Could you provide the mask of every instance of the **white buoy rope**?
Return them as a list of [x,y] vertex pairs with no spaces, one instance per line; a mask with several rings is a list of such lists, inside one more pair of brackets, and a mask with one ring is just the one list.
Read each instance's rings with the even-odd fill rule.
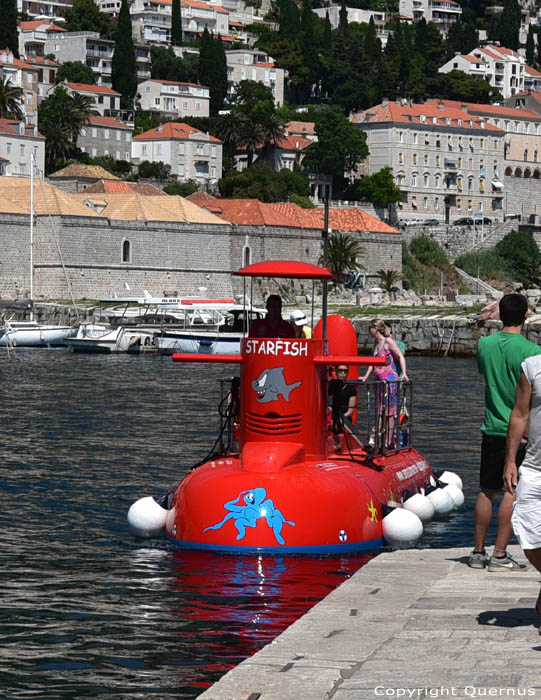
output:
[[414,513],[404,508],[382,505],[382,512],[384,515],[382,522],[382,530],[383,536],[388,544],[393,547],[401,549],[415,546],[422,536],[423,532],[423,524],[420,518]]

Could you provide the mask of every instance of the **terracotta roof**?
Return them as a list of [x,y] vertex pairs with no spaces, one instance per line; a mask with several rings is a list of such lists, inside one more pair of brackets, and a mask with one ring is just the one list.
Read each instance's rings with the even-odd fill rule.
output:
[[[234,224],[241,225],[286,227],[314,229],[322,229],[324,222],[324,213],[322,209],[304,209],[295,204],[289,203],[264,203],[254,199],[223,199],[203,197],[198,192],[191,195],[192,201],[196,201],[203,207],[216,213],[222,218]],[[331,208],[329,212],[329,224],[333,230],[353,232],[358,231],[365,231],[395,234],[401,234],[398,230],[386,224],[377,218],[360,209],[350,208]]]
[[[13,57],[13,59],[9,61],[4,61],[0,58],[0,64],[7,67],[13,66],[27,70],[37,71],[38,69],[31,65],[17,58]],[[12,55],[12,53],[9,49],[5,49],[0,51],[0,57],[4,53],[7,55]]]
[[[391,123],[433,125],[443,126],[448,129],[453,128],[471,129],[495,132],[503,131],[477,116],[466,112],[441,100],[433,100],[422,104],[399,104],[393,101],[373,107],[362,112],[363,120],[360,120],[359,114],[353,115],[352,119],[353,123],[369,124],[386,122]],[[480,127],[482,122],[485,124],[484,128]],[[439,104],[443,104],[443,108],[441,110]],[[468,126],[471,121],[473,126]]]
[[49,177],[54,178],[86,178],[99,180],[103,179],[114,180],[119,180],[119,178],[98,165],[90,165],[78,163],[74,163],[62,169],[51,174]]
[[24,60],[30,65],[35,64],[42,65],[48,67],[59,67],[60,65],[59,63],[48,58],[41,56],[24,56]]
[[513,97],[524,97],[528,96],[532,97],[535,101],[540,102],[541,102],[541,91],[529,90],[525,90],[521,92],[514,95]]
[[[19,136],[19,126],[22,122],[18,120],[6,119],[0,118],[0,133],[1,133],[13,136]],[[34,136],[34,125],[29,124],[25,124],[25,132],[24,136],[29,137],[42,139],[46,138],[42,134],[38,132],[37,136]]]
[[86,187],[84,193],[110,193],[115,194],[128,192],[132,193],[135,192],[142,195],[151,196],[168,196],[166,193],[153,185],[146,183],[141,183],[113,180],[100,180]]
[[104,208],[100,211],[100,215],[111,219],[126,220],[163,221],[214,224],[224,224],[228,223],[184,198],[177,196],[147,196],[136,193],[102,193],[90,194],[86,192],[70,195],[75,200],[90,210],[93,204]]
[[[46,181],[36,180],[34,188],[34,210],[36,214],[49,215],[96,216],[95,212],[90,212],[80,203],[72,199],[73,195],[70,195],[55,187]],[[13,208],[6,210],[13,212],[17,209],[22,209],[22,213],[30,214],[30,190],[31,182],[30,178],[7,177],[0,177],[0,203],[4,200],[8,200]]]
[[186,140],[195,135],[205,136],[205,139],[213,143],[221,143],[220,140],[184,123],[170,122],[168,123],[147,131],[134,137],[133,141],[162,140]]
[[0,177],[0,213],[7,214],[28,214],[27,209],[23,206],[14,202],[3,194],[1,188],[2,177]]
[[71,89],[80,92],[91,92],[103,94],[115,95],[120,95],[120,93],[106,86],[100,85],[91,85],[65,81],[65,85]]
[[468,55],[461,55],[457,57],[454,58],[460,58],[465,59],[465,60],[476,64],[481,63],[485,65],[488,65],[486,60],[484,58],[480,57],[479,58],[474,56]]
[[108,117],[95,115],[91,115],[88,120],[89,125],[109,127],[128,130],[132,131],[133,129],[125,123],[118,119],[112,117]]
[[31,20],[29,21],[20,21],[19,24],[20,28],[25,31],[31,31],[37,29],[41,27],[47,27],[45,31],[57,31],[64,32],[68,30],[53,23],[49,20]]
[[299,151],[303,150],[309,146],[313,144],[313,141],[304,137],[299,135],[291,134],[292,135],[287,135],[277,143],[275,147],[282,150]]
[[[508,117],[520,119],[539,121],[541,118],[539,114],[532,110],[515,108],[506,106],[484,104],[468,103],[449,100],[443,100],[444,104],[459,109],[464,105],[470,114],[482,114],[488,117]],[[429,102],[438,104],[439,100],[430,100]]]
[[541,77],[541,73],[538,71],[527,65],[525,67],[525,72],[533,77]]
[[291,121],[286,124],[286,129],[289,134],[304,134],[315,135],[315,123],[313,122]]
[[[199,8],[207,10],[213,10],[220,13],[225,13],[229,14],[227,10],[220,6],[204,2],[193,0],[181,0],[182,7],[190,7]],[[169,5],[172,4],[172,0],[151,0],[152,3],[157,4]]]

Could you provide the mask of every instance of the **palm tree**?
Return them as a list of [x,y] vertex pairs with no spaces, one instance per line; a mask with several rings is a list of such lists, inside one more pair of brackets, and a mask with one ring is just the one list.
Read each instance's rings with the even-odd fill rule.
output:
[[275,111],[267,111],[259,120],[259,125],[262,135],[262,145],[261,149],[262,157],[265,158],[272,147],[273,147],[285,137],[285,120],[277,115]]
[[67,124],[70,131],[73,144],[76,146],[77,140],[80,135],[84,125],[88,123],[90,116],[95,113],[92,109],[93,102],[91,97],[74,93],[71,97],[72,106],[70,112],[67,116]]
[[[327,265],[337,277],[337,284],[341,284],[346,273],[366,268],[357,260],[364,255],[365,251],[358,241],[352,235],[345,233],[333,233],[328,240],[328,246]],[[324,262],[321,258],[319,262]]]
[[243,129],[246,118],[239,110],[231,109],[225,114],[219,115],[216,120],[216,136],[222,141],[225,148],[232,161],[240,142],[240,134]]
[[23,92],[21,88],[11,85],[11,78],[0,77],[0,118],[22,120],[24,116],[21,106],[21,100]]
[[392,289],[401,278],[401,274],[397,270],[387,269],[378,270],[376,274],[380,277],[382,284],[387,292],[390,292]]
[[263,141],[263,130],[259,123],[250,119],[245,119],[243,120],[239,134],[239,146],[245,148],[247,153],[247,167],[251,166],[256,152],[260,149]]

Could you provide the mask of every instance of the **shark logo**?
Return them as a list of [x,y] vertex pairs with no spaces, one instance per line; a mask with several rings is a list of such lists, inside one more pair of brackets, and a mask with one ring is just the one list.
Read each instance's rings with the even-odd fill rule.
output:
[[301,385],[301,381],[287,385],[284,378],[284,367],[277,367],[279,368],[265,369],[257,379],[252,382],[252,388],[257,392],[258,396],[257,401],[263,403],[279,400],[280,394],[287,401],[289,401],[290,392],[297,387]]

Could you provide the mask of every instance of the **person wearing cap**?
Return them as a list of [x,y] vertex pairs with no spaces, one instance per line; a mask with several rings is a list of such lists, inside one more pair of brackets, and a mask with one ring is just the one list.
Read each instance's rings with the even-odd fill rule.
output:
[[295,337],[300,338],[311,338],[312,335],[310,326],[306,325],[307,323],[307,318],[304,312],[300,310],[295,310],[290,313],[290,321],[294,328],[295,333]]
[[344,418],[351,418],[355,410],[357,403],[357,392],[354,385],[346,383],[349,371],[349,365],[341,364],[335,368],[336,378],[330,380],[328,387],[328,394],[331,401],[332,417],[332,428],[334,448],[339,451],[341,444],[341,440],[340,436],[344,431]]

